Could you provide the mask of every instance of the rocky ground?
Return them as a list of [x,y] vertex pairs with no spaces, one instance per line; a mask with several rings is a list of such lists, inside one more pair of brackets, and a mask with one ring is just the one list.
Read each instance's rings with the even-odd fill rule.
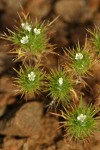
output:
[[[74,143],[67,138],[67,139],[63,137],[63,132],[59,127],[59,123],[58,118],[54,117],[48,112],[45,104],[46,98],[45,96],[41,98],[35,98],[30,97],[27,102],[21,97],[20,93],[16,94],[17,89],[15,85],[13,85],[13,81],[12,77],[15,76],[14,72],[12,67],[18,67],[20,64],[20,62],[15,63],[13,60],[14,57],[8,53],[11,47],[6,41],[0,40],[0,150],[100,150],[100,133],[96,133],[96,135],[91,139],[89,143]],[[47,20],[52,21],[55,17],[59,16],[59,17],[54,24],[51,31],[55,31],[52,37],[52,42],[58,45],[57,51],[61,52],[63,47],[69,47],[75,46],[79,39],[81,45],[84,44],[85,37],[87,32],[86,29],[91,28],[91,29],[95,26],[100,26],[100,0],[21,0],[16,2],[16,0],[0,0],[0,34],[8,28],[12,29],[12,27],[14,24],[14,19],[18,19],[17,12],[21,12],[23,8],[25,12],[29,12],[32,19],[35,20],[36,16],[40,21]],[[56,60],[55,57],[50,57],[47,63],[49,65],[56,64]],[[96,68],[96,77],[95,81],[100,79],[98,71],[100,68]]]

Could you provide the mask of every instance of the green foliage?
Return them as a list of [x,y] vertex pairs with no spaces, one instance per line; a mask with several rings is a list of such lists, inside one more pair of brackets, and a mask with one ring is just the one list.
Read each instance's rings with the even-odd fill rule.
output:
[[98,52],[100,55],[100,28],[95,28],[94,31],[88,30],[87,30],[92,36],[91,41],[93,44],[95,48],[96,52]]
[[66,135],[70,135],[75,141],[79,140],[83,140],[90,136],[95,132],[93,131],[97,131],[97,118],[94,116],[97,114],[98,110],[95,109],[92,105],[86,106],[83,107],[82,101],[80,101],[80,103],[78,107],[77,106],[73,107],[70,107],[70,110],[67,110],[65,107],[65,112],[62,112],[62,117],[66,120],[63,123],[64,129],[65,127]]
[[88,73],[88,72],[91,67],[93,61],[91,57],[90,53],[83,48],[82,49],[78,43],[78,46],[75,48],[77,49],[72,52],[71,53],[71,64],[70,65],[74,72],[79,75],[83,75],[87,73]]
[[33,55],[37,56],[45,52],[50,52],[53,48],[49,42],[50,38],[47,35],[48,30],[47,27],[48,25],[43,24],[45,23],[39,24],[36,19],[36,22],[34,26],[33,28],[32,22],[29,20],[28,16],[25,16],[25,20],[24,18],[21,18],[21,21],[19,26],[14,29],[16,31],[10,31],[12,30],[8,29],[9,34],[8,36],[5,32],[2,36],[2,38],[12,42],[16,47],[15,47],[14,51],[17,51],[17,49],[20,49],[20,53],[21,51],[24,52],[28,52],[32,54]]
[[51,72],[47,77],[48,82],[47,87],[47,91],[49,91],[49,95],[54,99],[52,100],[56,100],[57,104],[60,102],[62,102],[64,106],[65,105],[66,105],[70,97],[70,91],[73,87],[73,83],[69,75],[68,76],[64,69],[59,68],[58,70],[51,70]]
[[[49,72],[49,67],[45,68],[44,62],[48,61],[46,55],[54,49],[54,45],[49,43],[50,39],[48,32],[49,27],[54,21],[48,24],[43,23],[41,24],[36,21],[35,25],[31,22],[28,15],[23,14],[23,17],[19,16],[20,20],[20,26],[15,26],[14,31],[8,29],[9,35],[5,33],[0,38],[10,41],[14,45],[13,52],[18,54],[16,61],[24,56],[23,64],[30,64],[30,66],[26,65],[20,67],[20,71],[15,70],[19,76],[15,79],[15,83],[17,83],[20,90],[26,96],[29,94],[40,94],[40,90],[48,92],[48,94],[52,99],[51,104],[55,104],[57,106],[61,104],[60,110],[64,105],[64,111],[61,110],[62,115],[58,115],[63,117],[64,121],[62,122],[66,132],[66,135],[70,135],[73,139],[78,140],[83,140],[92,135],[97,129],[97,118],[95,117],[98,111],[92,105],[84,106],[84,108],[81,99],[79,106],[76,106],[76,101],[73,100],[79,100],[80,94],[86,94],[81,90],[88,90],[84,88],[89,84],[85,82],[85,75],[89,73],[89,69],[91,69],[92,65],[95,61],[94,56],[95,58],[95,54],[92,50],[92,56],[89,49],[87,49],[85,44],[84,48],[81,48],[78,42],[76,49],[70,50],[68,54],[66,52],[65,55],[68,56],[64,59],[61,59],[65,62],[60,68],[60,64],[58,62],[58,69],[52,69],[47,75],[45,79],[45,74],[43,71],[47,69]],[[91,40],[95,48],[96,52],[100,53],[100,29],[98,28],[93,31],[88,30],[92,36]],[[75,103],[74,107],[68,105],[70,100]],[[42,63],[42,59],[47,59]],[[88,0],[84,0],[85,4]],[[58,53],[52,52],[53,54]],[[39,68],[41,64],[41,69]],[[64,65],[64,70],[62,67]],[[74,91],[74,87],[75,89],[77,91]],[[65,61],[66,58],[66,62]]]
[[15,70],[18,74],[18,78],[16,78],[15,82],[18,83],[19,88],[20,88],[22,93],[26,95],[29,93],[33,93],[31,92],[38,94],[39,94],[43,84],[42,82],[44,78],[44,73],[41,72],[38,67],[34,67],[34,68],[26,66],[25,66],[24,70],[22,67],[20,70],[20,72],[19,72]]

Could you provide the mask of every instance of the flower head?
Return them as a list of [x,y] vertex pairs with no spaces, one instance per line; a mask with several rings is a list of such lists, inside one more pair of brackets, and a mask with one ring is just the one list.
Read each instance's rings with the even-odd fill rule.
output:
[[39,35],[41,31],[41,29],[34,28],[34,31],[35,35]]
[[86,118],[86,115],[82,114],[81,113],[78,117],[77,115],[77,120],[81,122],[84,122]]
[[30,72],[32,73],[28,74],[28,78],[30,81],[34,81],[35,80],[35,76],[37,76],[33,73],[35,72]]
[[22,28],[30,32],[32,28],[31,29],[31,25],[28,24],[28,22],[24,23],[21,24]]
[[24,93],[27,99],[27,95],[31,93],[35,93],[38,94],[42,91],[41,89],[43,84],[43,80],[45,75],[44,74],[40,69],[39,66],[35,66],[34,68],[30,66],[26,66],[28,65],[26,64],[25,63],[23,68],[22,66],[19,72],[16,70],[14,71],[17,71],[18,75],[18,78],[15,79],[15,81],[18,85],[18,86],[21,91],[23,95]]
[[46,92],[47,91],[48,91],[51,97],[51,99],[52,97],[54,101],[57,102],[57,106],[61,101],[62,104],[66,106],[69,100],[70,96],[71,89],[73,88],[73,82],[69,76],[66,72],[66,71],[59,67],[57,70],[55,70],[51,69],[51,71],[50,75],[47,76],[47,80],[48,82],[46,86],[47,86]]
[[63,84],[63,78],[61,76],[61,79],[60,77],[58,81],[60,86]]
[[76,60],[80,60],[83,59],[83,54],[81,53],[76,53],[75,58]]
[[76,106],[76,104],[72,106],[72,104],[69,105],[68,108],[64,108],[64,111],[62,111],[62,115],[61,115],[64,119],[66,121],[63,121],[63,125],[61,126],[64,126],[66,134],[67,135],[71,136],[75,141],[82,140],[87,140],[88,137],[91,136],[91,132],[93,134],[94,132],[98,130],[99,124],[98,116],[97,118],[96,116],[99,111],[99,109],[95,109],[95,108],[92,104],[85,106],[83,105],[82,98],[81,98],[79,103],[80,104]]
[[29,37],[27,35],[23,37],[22,38],[20,41],[22,44],[27,44],[29,41]]

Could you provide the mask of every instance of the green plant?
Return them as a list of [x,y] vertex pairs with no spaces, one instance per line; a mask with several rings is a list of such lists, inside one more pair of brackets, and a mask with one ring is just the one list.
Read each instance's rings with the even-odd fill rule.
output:
[[100,54],[100,28],[97,28],[97,27],[93,30],[95,31],[90,30],[86,30],[92,35],[92,38],[90,40],[92,43],[95,49],[94,50]]
[[70,98],[71,89],[73,88],[73,82],[68,74],[69,73],[65,73],[67,72],[61,68],[58,68],[58,70],[54,70],[52,69],[50,73],[47,77],[47,82],[48,80],[47,87],[47,91],[49,91],[49,95],[53,98],[53,100],[57,102],[58,105],[60,101],[61,102],[62,102],[63,105],[66,105]]
[[77,44],[76,49],[71,50],[70,49],[69,54],[65,53],[67,58],[68,56],[70,61],[69,64],[69,65],[72,70],[76,75],[83,76],[89,72],[89,70],[93,64],[94,61],[90,54],[91,54],[85,47],[84,45],[84,48],[81,48],[78,42],[78,46]]
[[52,51],[55,48],[49,42],[50,39],[48,35],[48,29],[50,25],[49,23],[47,24],[46,25],[44,21],[42,24],[39,24],[37,20],[37,18],[34,27],[31,22],[28,15],[23,14],[22,17],[20,15],[20,25],[14,27],[14,31],[8,29],[9,35],[5,33],[2,35],[2,39],[5,39],[13,43],[14,47],[15,46],[12,51],[18,54],[18,59],[23,57],[26,58],[27,56],[29,60],[30,58],[28,57],[32,56],[30,57],[34,56],[36,61],[36,59],[38,60],[42,57],[44,53],[48,53]]
[[64,108],[64,111],[60,111],[62,112],[61,116],[65,119],[64,120],[62,123],[65,129],[66,135],[67,137],[68,135],[71,136],[75,141],[82,140],[83,140],[92,135],[93,135],[94,132],[98,130],[98,126],[97,126],[98,124],[96,123],[98,123],[96,115],[97,114],[99,110],[94,108],[95,107],[91,105],[93,104],[91,104],[87,106],[83,106],[82,101],[82,100],[81,98],[79,105],[80,106],[74,106],[76,105],[72,106],[74,107],[70,106],[69,109]]
[[[22,63],[20,67],[20,71],[13,69],[17,72],[17,77],[14,81],[18,86],[22,94],[26,96],[26,98],[28,94],[36,94],[40,95],[40,92],[45,92],[52,98],[50,105],[54,102],[56,106],[57,115],[62,117],[64,120],[62,123],[65,129],[66,135],[70,136],[76,140],[83,140],[91,136],[93,132],[97,130],[97,121],[96,116],[99,110],[91,104],[84,107],[82,101],[79,96],[86,95],[87,89],[87,85],[89,88],[88,82],[84,79],[88,78],[92,69],[92,65],[96,62],[95,53],[89,49],[86,42],[84,47],[81,47],[79,42],[75,49],[69,50],[65,49],[64,60],[62,56],[63,63],[61,65],[58,60],[57,68],[51,67],[46,68],[44,64],[42,64],[42,60],[48,61],[45,56],[50,53],[56,54],[54,50],[54,45],[50,43],[50,37],[47,35],[50,35],[49,30],[50,25],[55,21],[48,23],[42,22],[44,23],[38,23],[38,21],[34,24],[30,20],[28,15],[23,14],[20,18],[20,25],[14,28],[14,31],[8,29],[9,35],[5,33],[0,37],[12,43],[13,47],[12,52],[17,54],[16,62],[19,58]],[[100,51],[100,28],[93,31],[95,32],[89,31],[93,37],[91,41],[94,45],[98,55]],[[60,105],[61,115],[59,115],[58,109]],[[79,103],[79,106],[76,104]],[[91,88],[88,89],[91,90]],[[64,112],[63,110],[64,107]]]
[[36,93],[34,94],[39,94],[41,89],[43,85],[44,73],[40,71],[38,67],[30,67],[26,65],[25,64],[23,69],[21,66],[20,71],[14,70],[17,72],[18,76],[15,80],[15,81],[18,85],[18,88],[19,86],[21,92],[27,96],[27,94]]

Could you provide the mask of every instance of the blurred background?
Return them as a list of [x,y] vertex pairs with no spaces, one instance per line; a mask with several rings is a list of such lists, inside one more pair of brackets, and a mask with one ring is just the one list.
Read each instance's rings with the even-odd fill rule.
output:
[[87,28],[91,28],[95,25],[96,26],[100,26],[100,0],[16,0],[0,0],[0,31],[2,32],[6,27],[11,28],[13,25],[15,17],[16,18],[18,18],[17,12],[21,12],[21,8],[22,6],[25,12],[29,12],[32,19],[37,17],[39,19],[44,20],[52,20],[58,16],[59,16],[59,19],[55,22],[54,29],[56,33],[55,35],[56,37],[56,42],[57,42],[63,46],[69,44],[76,44],[77,40],[80,40],[81,43],[83,43],[85,35],[86,35],[86,30]]
[[[83,45],[85,40],[86,35],[86,33],[89,38],[89,36],[86,30],[87,29],[93,29],[95,25],[96,26],[100,27],[100,0],[0,0],[0,33],[7,32],[6,28],[8,28],[12,29],[15,23],[15,20],[19,21],[18,14],[19,13],[23,11],[30,14],[32,20],[36,20],[36,16],[40,22],[41,20],[41,22],[45,20],[47,21],[51,21],[55,19],[55,18],[59,16],[59,17],[54,23],[51,32],[53,31],[54,33],[51,41],[55,44],[57,44],[57,46],[60,52],[62,47],[72,47],[76,45],[79,40],[81,45]],[[4,45],[5,41],[0,41],[1,42],[1,49],[0,51],[3,56],[2,51],[9,51],[10,47],[9,46],[4,47]],[[3,69],[5,68],[1,68],[1,70]]]

